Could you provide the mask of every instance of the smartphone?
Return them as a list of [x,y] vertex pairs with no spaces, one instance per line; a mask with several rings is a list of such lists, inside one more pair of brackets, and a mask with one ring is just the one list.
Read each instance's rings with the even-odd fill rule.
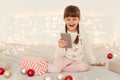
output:
[[72,46],[71,35],[68,33],[61,33],[61,39],[67,41],[69,43],[65,46],[63,47],[65,48],[72,48]]

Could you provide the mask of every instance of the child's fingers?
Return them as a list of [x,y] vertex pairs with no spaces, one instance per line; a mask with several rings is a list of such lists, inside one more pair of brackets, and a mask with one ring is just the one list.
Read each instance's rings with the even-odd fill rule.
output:
[[100,64],[92,64],[92,66],[100,66]]
[[63,44],[67,44],[69,42],[65,41],[60,42]]
[[67,45],[68,43],[63,41],[64,42],[62,42],[59,44],[63,47]]
[[59,40],[58,43],[63,43],[61,44],[66,43],[68,42],[64,40]]
[[60,39],[58,42],[60,47],[63,47],[67,45],[69,43],[67,41]]
[[69,43],[67,42],[62,43],[65,45],[66,45]]

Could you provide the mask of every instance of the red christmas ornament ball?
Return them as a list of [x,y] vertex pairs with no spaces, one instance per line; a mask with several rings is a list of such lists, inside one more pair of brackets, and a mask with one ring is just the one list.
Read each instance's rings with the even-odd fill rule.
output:
[[69,75],[65,77],[65,80],[73,80],[73,77]]
[[108,53],[107,57],[108,59],[112,59],[113,58],[113,54],[112,53]]
[[0,75],[3,75],[5,71],[5,69],[4,68],[0,68]]
[[30,77],[34,76],[35,72],[33,69],[29,69],[28,71],[27,69],[27,75]]

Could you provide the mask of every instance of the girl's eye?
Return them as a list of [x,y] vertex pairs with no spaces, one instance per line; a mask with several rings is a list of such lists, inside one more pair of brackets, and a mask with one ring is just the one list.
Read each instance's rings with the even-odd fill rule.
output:
[[72,19],[75,21],[78,19],[74,18]]
[[75,21],[78,19],[76,18],[66,18],[66,21],[71,21],[69,20]]
[[65,20],[70,21],[69,17],[68,19]]

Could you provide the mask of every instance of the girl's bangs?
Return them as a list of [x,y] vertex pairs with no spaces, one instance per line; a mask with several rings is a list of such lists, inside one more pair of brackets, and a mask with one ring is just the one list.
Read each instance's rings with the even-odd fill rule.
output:
[[79,17],[79,14],[75,13],[66,13],[64,17]]

